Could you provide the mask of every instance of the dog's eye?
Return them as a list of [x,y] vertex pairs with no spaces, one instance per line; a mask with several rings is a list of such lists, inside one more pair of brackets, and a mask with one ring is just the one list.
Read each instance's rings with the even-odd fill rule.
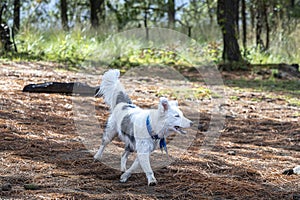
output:
[[173,116],[177,118],[181,116],[178,114],[177,115]]

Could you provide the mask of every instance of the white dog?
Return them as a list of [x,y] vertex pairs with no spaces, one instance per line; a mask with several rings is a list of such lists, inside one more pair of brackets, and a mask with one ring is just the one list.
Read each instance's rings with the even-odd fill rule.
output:
[[[158,109],[148,110],[144,110],[134,105],[126,93],[119,80],[120,73],[119,70],[108,70],[103,76],[99,91],[97,95],[103,95],[106,103],[110,106],[111,114],[108,120],[106,128],[102,139],[102,143],[98,151],[94,157],[95,160],[100,160],[105,147],[111,142],[114,137],[118,136],[125,144],[125,151],[122,156],[121,161],[121,171],[124,171],[120,179],[121,182],[126,182],[131,175],[140,165],[147,177],[149,186],[153,186],[157,183],[150,165],[150,153],[155,150],[158,144],[167,151],[165,138],[171,130],[178,133],[185,134],[182,128],[188,128],[192,126],[192,122],[183,116],[183,113],[179,110],[177,101],[170,101],[166,98],[160,98]],[[126,166],[127,158],[131,152],[137,152],[137,156],[131,167],[126,171]]]

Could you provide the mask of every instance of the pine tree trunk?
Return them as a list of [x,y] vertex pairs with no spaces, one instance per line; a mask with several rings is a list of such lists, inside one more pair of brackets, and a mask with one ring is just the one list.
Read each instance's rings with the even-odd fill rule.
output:
[[263,28],[263,5],[262,1],[257,1],[257,5],[256,20],[256,44],[257,48],[261,48],[259,49],[264,50],[265,48],[263,41],[261,37]]
[[241,5],[242,3],[241,7],[242,6],[241,12],[242,18],[242,23],[243,35],[243,39],[242,37],[243,42],[244,54],[246,54],[247,50],[247,27],[246,12],[246,0],[242,0]]
[[175,0],[168,0],[168,27],[173,29],[174,27],[175,29],[175,13],[176,15],[175,6]]
[[255,28],[255,18],[256,14],[254,6],[255,3],[254,2],[250,4],[250,18],[251,30],[253,31]]
[[102,16],[103,18],[104,6],[103,8],[104,0],[90,0],[90,8],[91,14],[90,18],[92,27],[95,28],[99,27],[100,23],[99,17]]
[[240,30],[239,25],[239,12],[240,4],[240,0],[237,0],[237,11],[235,11],[235,16],[236,14],[235,18],[236,28],[237,36],[239,39],[240,35],[240,31],[239,28]]
[[237,28],[236,24],[237,18],[236,20],[238,9],[238,0],[218,0],[218,8],[217,15],[218,23],[220,26],[222,30],[223,36],[223,60],[231,62],[236,61],[242,61],[242,58],[239,46],[237,39]]
[[144,24],[146,35],[146,40],[148,41],[149,40],[149,36],[148,21],[148,7],[146,7],[144,11]]
[[62,0],[60,1],[61,15],[61,21],[63,29],[66,31],[70,28],[68,26],[68,22],[67,7],[67,0]]
[[13,21],[14,23],[13,28],[14,26],[14,31],[17,32],[20,28],[20,0],[14,0],[14,17]]
[[[290,2],[289,9],[293,10],[295,7],[295,0],[290,0]],[[288,11],[288,20],[292,19],[291,18],[291,12]]]
[[270,28],[268,18],[268,7],[266,3],[264,3],[263,6],[264,19],[265,23],[266,31],[266,43],[265,48],[266,50],[269,49],[270,43]]

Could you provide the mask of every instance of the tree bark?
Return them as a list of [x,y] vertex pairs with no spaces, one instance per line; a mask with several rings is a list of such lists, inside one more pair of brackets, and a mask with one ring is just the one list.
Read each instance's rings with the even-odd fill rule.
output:
[[14,23],[13,26],[14,31],[17,32],[20,28],[20,0],[14,0],[14,15],[13,13],[14,17],[13,22]]
[[256,20],[256,44],[257,48],[261,48],[259,49],[264,50],[265,48],[263,41],[261,37],[263,28],[263,10],[264,12],[263,6],[263,2],[261,1],[257,1],[257,5]]
[[237,33],[236,20],[238,9],[238,0],[218,0],[217,19],[222,31],[223,37],[223,60],[231,62],[235,61],[237,62],[242,61],[242,58],[239,46],[237,39]]
[[255,28],[255,18],[256,14],[254,5],[255,3],[254,2],[250,4],[250,18],[251,30],[253,31]]
[[60,1],[61,15],[61,21],[63,29],[66,31],[69,29],[68,24],[68,19],[67,10],[68,12],[67,5],[67,0],[62,0]]
[[268,6],[265,2],[263,6],[264,7],[263,11],[264,10],[263,14],[264,12],[264,18],[266,30],[266,39],[265,50],[269,49],[270,45],[270,27],[268,19]]
[[176,15],[175,6],[175,0],[168,0],[168,25],[169,28],[175,28],[175,13]]
[[146,40],[148,41],[149,40],[149,36],[148,21],[148,7],[145,7],[144,14],[144,25],[146,33]]
[[242,0],[241,3],[242,8],[241,11],[242,22],[242,26],[243,34],[242,32],[243,37],[242,38],[244,51],[244,55],[246,54],[247,50],[247,27],[246,12],[246,0]]
[[91,13],[90,18],[92,27],[95,28],[99,27],[100,23],[99,17],[102,16],[103,16],[104,9],[103,5],[105,0],[90,0],[90,9]]
[[237,0],[237,11],[235,11],[235,16],[236,14],[235,19],[236,27],[237,35],[238,39],[240,37],[240,33],[239,20],[239,12],[240,4],[240,0]]
[[295,0],[290,0],[290,2],[289,6],[287,13],[288,11],[288,20],[292,19],[291,18],[291,12],[289,10],[293,10],[295,7]]

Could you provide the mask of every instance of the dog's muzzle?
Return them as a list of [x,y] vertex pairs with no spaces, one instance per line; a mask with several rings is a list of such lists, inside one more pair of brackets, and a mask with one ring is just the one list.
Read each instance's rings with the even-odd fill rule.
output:
[[187,128],[188,128],[192,126],[193,124],[193,122],[190,122],[189,127],[174,126],[174,127],[169,130],[171,130],[182,134],[186,134],[187,132],[184,130],[182,129]]

